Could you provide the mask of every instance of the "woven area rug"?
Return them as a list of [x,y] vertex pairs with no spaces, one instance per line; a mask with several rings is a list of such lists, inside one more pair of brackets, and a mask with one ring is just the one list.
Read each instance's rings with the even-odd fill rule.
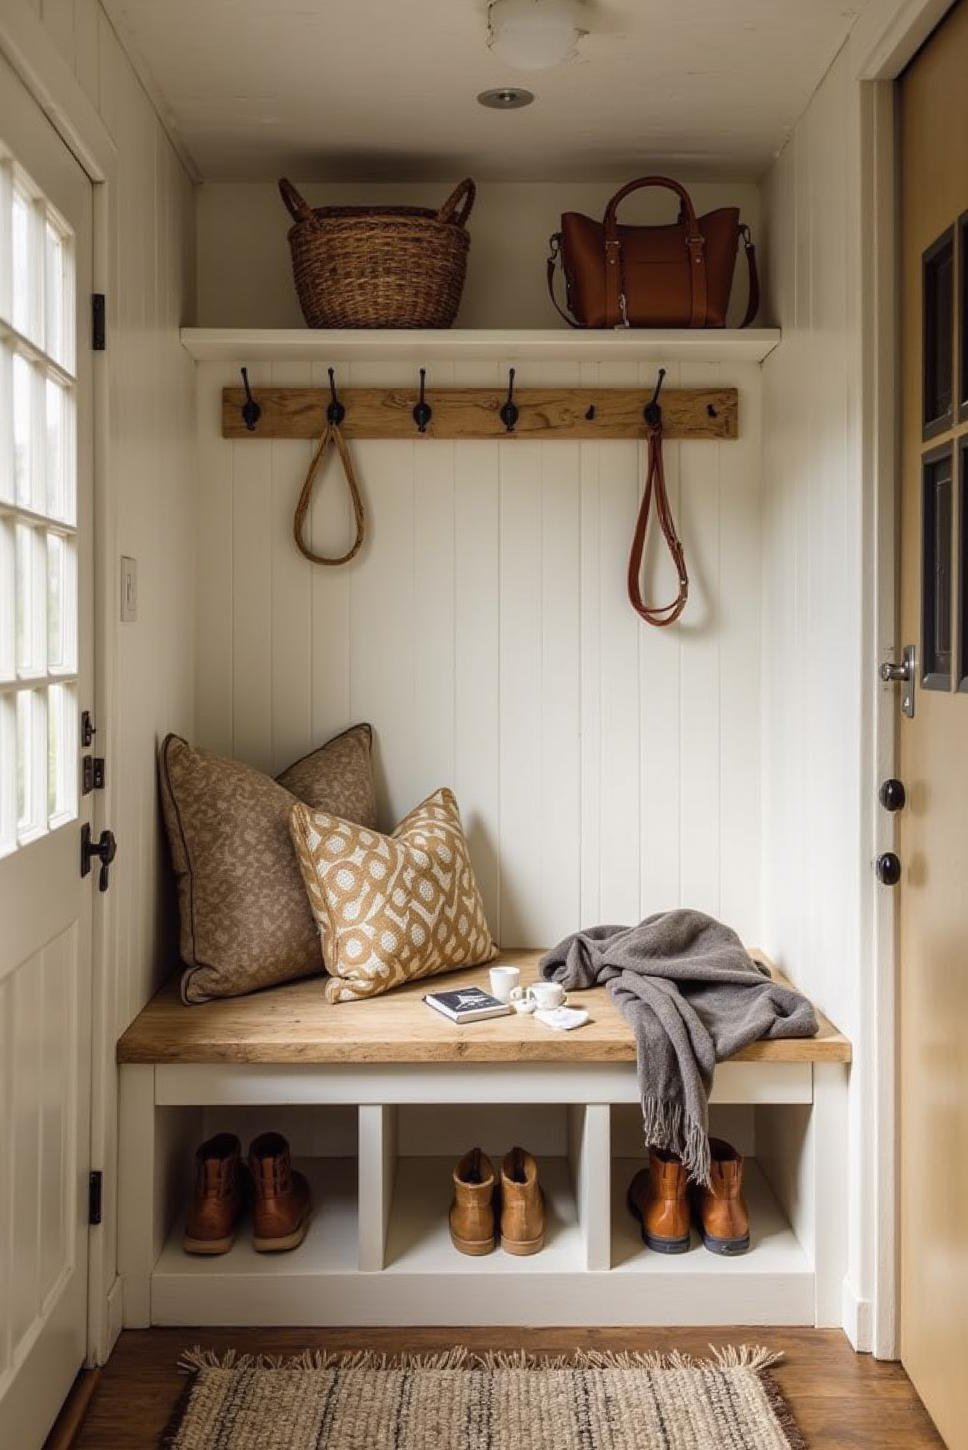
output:
[[332,1356],[313,1350],[288,1360],[191,1351],[181,1364],[193,1377],[163,1444],[171,1450],[447,1450],[805,1450],[805,1443],[768,1369],[780,1357],[754,1346],[715,1350],[707,1361],[679,1355],[577,1353],[566,1360],[531,1358],[519,1353],[475,1356],[460,1348],[438,1355],[387,1357],[366,1353]]

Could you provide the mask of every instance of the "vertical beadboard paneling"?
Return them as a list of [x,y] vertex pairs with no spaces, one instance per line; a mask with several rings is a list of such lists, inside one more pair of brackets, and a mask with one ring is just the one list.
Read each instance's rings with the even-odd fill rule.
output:
[[[199,555],[205,577],[220,497],[232,486],[232,558],[214,556],[213,577],[231,576],[227,592],[205,584],[199,620],[199,744],[216,748],[225,735],[225,707],[204,663],[235,649],[231,707],[237,756],[276,768],[359,718],[376,727],[380,815],[387,830],[436,785],[451,784],[460,803],[492,929],[507,946],[550,942],[583,922],[625,921],[681,903],[724,911],[747,938],[760,935],[759,650],[760,421],[758,368],[671,370],[669,385],[737,382],[743,389],[740,441],[666,445],[667,474],[690,565],[694,591],[684,625],[658,631],[637,620],[625,597],[628,550],[643,482],[644,448],[624,442],[541,444],[523,437],[497,442],[353,442],[369,516],[369,539],[359,558],[344,568],[308,567],[291,543],[291,512],[309,451],[303,444],[221,443],[215,427],[217,384],[233,381],[219,364],[205,368]],[[652,386],[655,369],[624,365],[546,365],[528,370],[529,382]],[[312,534],[319,547],[339,547],[351,523],[339,470],[328,469],[316,493]],[[415,387],[414,368],[358,363],[337,370],[342,384]],[[439,364],[427,381],[438,386],[503,382],[504,368]],[[670,564],[653,539],[645,573],[653,597],[670,598],[676,586]]]
[[[311,459],[312,445],[301,440],[274,440],[270,445],[271,483],[268,524],[271,539],[270,673],[272,728],[272,774],[277,774],[305,754],[312,727],[312,679],[306,664],[312,653],[312,565],[293,549],[293,516],[296,496]],[[312,380],[311,364],[272,364],[270,371],[273,386],[309,386]]]
[[[640,916],[667,909],[667,902],[681,900],[681,864],[680,774],[681,752],[680,712],[681,638],[689,623],[657,629],[642,623],[638,627],[638,662],[641,704],[639,784],[639,845],[641,864]],[[642,573],[643,596],[649,603],[664,604],[677,597],[678,575],[653,516]],[[680,520],[680,453],[678,444],[664,446],[665,475],[675,519]],[[656,368],[642,364],[638,375],[644,391],[655,386]],[[648,450],[640,449],[638,500],[642,497]],[[678,387],[680,382],[678,364],[668,368],[664,386]]]
[[234,753],[233,723],[234,589],[233,558],[234,518],[233,476],[234,444],[222,439],[214,423],[221,406],[221,370],[210,364],[199,364],[197,380],[197,405],[199,420],[197,503],[196,507],[198,563],[197,603],[200,626],[195,654],[196,678],[196,726],[198,737],[211,751],[230,756]]
[[[720,906],[719,894],[721,782],[720,649],[724,631],[724,606],[720,586],[720,450],[689,441],[678,444],[680,529],[689,543],[690,602],[681,630],[680,674],[681,892],[685,903],[717,916]],[[683,386],[716,386],[721,380],[720,364],[682,364],[679,377]]]
[[454,685],[454,787],[462,814],[489,922],[499,939],[502,933],[500,909],[500,726],[501,702],[499,679],[500,645],[500,512],[499,443],[469,442],[454,450]]

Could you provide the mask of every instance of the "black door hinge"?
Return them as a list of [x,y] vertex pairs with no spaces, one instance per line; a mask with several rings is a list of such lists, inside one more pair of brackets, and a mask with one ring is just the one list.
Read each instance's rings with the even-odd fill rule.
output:
[[92,293],[92,350],[103,352],[106,348],[106,303],[105,294]]
[[97,731],[92,713],[88,710],[84,710],[81,715],[81,724],[80,739],[82,747],[87,748],[91,746],[95,735]]
[[89,1225],[96,1226],[102,1224],[102,1205],[103,1173],[99,1170],[89,1172]]

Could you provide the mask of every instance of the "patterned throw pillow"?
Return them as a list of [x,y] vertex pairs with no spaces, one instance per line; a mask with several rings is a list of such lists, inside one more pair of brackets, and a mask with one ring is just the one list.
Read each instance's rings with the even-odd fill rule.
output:
[[319,940],[289,836],[289,813],[298,800],[373,827],[376,821],[369,724],[355,726],[292,765],[276,780],[247,765],[190,747],[182,738],[170,734],[162,744],[159,763],[162,806],[178,888],[181,927],[180,952],[188,969],[182,976],[182,994],[186,1003],[237,995],[320,971]]
[[440,789],[409,813],[389,837],[297,803],[290,814],[290,829],[321,940],[323,960],[330,975],[324,988],[327,1001],[336,1003],[380,994],[407,981],[490,961],[496,954],[473,871],[456,801],[450,789]]

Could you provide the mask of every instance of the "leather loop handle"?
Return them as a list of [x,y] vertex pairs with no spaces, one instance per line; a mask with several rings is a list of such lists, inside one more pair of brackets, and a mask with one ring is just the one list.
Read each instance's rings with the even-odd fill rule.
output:
[[701,328],[706,325],[707,305],[707,277],[705,257],[705,244],[691,198],[685,188],[674,179],[660,176],[649,176],[630,181],[611,198],[604,213],[603,224],[605,259],[606,327],[615,327],[628,323],[622,260],[622,249],[618,231],[617,210],[619,203],[633,191],[649,187],[659,187],[671,190],[680,198],[680,216],[685,218],[686,242],[689,259],[691,300],[690,313],[690,328]]
[[603,218],[603,229],[607,237],[610,233],[614,234],[617,227],[617,209],[620,202],[628,195],[636,190],[651,187],[657,187],[671,190],[679,196],[681,205],[681,214],[686,221],[687,235],[701,238],[697,216],[691,198],[685,188],[678,182],[671,178],[660,176],[648,176],[633,180],[622,187],[608,202]]
[[437,214],[437,221],[451,222],[458,227],[463,227],[469,216],[476,198],[476,185],[472,178],[468,177],[462,180],[440,208]]
[[[648,437],[648,465],[645,487],[636,523],[628,566],[628,594],[632,606],[645,621],[653,626],[664,627],[677,621],[687,604],[689,584],[683,548],[677,534],[665,483],[662,447],[662,420],[656,426],[650,427]],[[653,497],[655,501],[656,512],[664,540],[677,572],[679,587],[677,596],[671,603],[661,606],[648,605],[643,600],[640,581]]]
[[[294,540],[301,553],[314,564],[334,566],[349,562],[358,553],[364,542],[366,531],[365,511],[349,449],[338,426],[328,422],[308,470],[296,507],[293,526]],[[354,512],[356,533],[354,543],[346,553],[336,558],[315,554],[304,538],[305,524],[311,501],[314,481],[327,449],[332,442],[339,456]]]
[[285,178],[281,178],[278,183],[278,187],[281,197],[295,222],[299,223],[314,220],[313,211],[292,183]]

